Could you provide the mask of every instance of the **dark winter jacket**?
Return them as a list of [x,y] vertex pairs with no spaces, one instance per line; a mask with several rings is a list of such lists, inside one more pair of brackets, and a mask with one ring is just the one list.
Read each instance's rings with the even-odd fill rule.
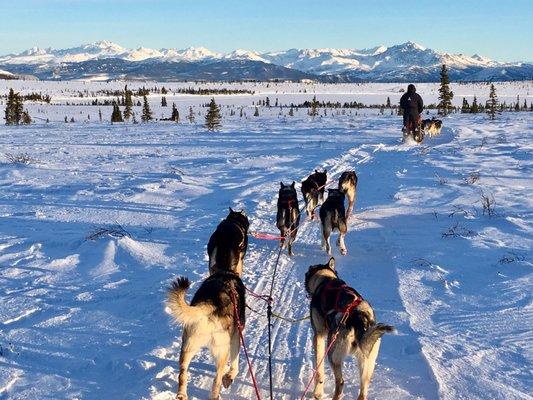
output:
[[408,87],[408,91],[401,97],[400,102],[400,107],[403,109],[404,115],[409,115],[413,117],[417,117],[423,110],[423,101],[420,95],[416,93],[416,89],[414,85],[410,84]]

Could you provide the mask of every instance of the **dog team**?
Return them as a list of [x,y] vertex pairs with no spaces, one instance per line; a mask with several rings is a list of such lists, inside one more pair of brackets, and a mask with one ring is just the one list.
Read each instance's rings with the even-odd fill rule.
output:
[[[210,238],[207,247],[209,262],[209,277],[202,282],[189,304],[184,300],[189,284],[188,278],[178,277],[169,288],[167,304],[175,320],[183,326],[178,385],[177,399],[187,399],[188,368],[191,361],[200,349],[207,347],[215,360],[216,372],[209,399],[218,399],[222,386],[229,387],[238,373],[241,329],[245,327],[245,287],[241,279],[248,242],[249,219],[244,211],[235,211],[230,208],[228,215],[218,226]],[[344,382],[342,374],[342,362],[347,355],[354,355],[358,361],[360,376],[360,387],[358,400],[365,400],[379,350],[381,336],[395,328],[377,322],[372,307],[359,293],[339,278],[335,266],[335,260],[332,256],[327,263],[310,266],[305,276],[305,289],[310,298],[310,318],[313,332],[316,374],[314,399],[322,399],[325,378],[323,358],[329,341],[329,351],[327,355],[335,377],[335,389],[333,399],[341,399]],[[347,171],[341,174],[337,188],[328,190],[328,197],[323,200],[327,183],[327,171],[316,171],[300,184],[308,218],[314,221],[316,208],[320,205],[319,216],[322,229],[322,247],[331,256],[330,234],[336,229],[340,233],[337,242],[342,255],[348,254],[344,239],[347,231],[347,221],[353,210],[356,198],[358,180],[355,171]],[[289,255],[293,255],[293,248],[300,222],[300,212],[295,182],[288,186],[281,182],[278,196],[276,225],[280,232],[280,246],[287,249]],[[345,196],[349,202],[345,209]],[[333,334],[337,340],[330,340]]]

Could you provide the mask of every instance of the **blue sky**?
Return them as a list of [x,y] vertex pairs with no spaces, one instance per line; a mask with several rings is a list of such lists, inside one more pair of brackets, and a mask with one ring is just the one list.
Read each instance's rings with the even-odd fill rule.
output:
[[229,51],[240,48],[262,51],[279,50],[296,47],[301,48],[333,47],[340,48],[366,48],[381,44],[392,45],[411,40],[430,48],[456,53],[479,54],[498,60],[513,61],[533,61],[533,47],[530,43],[533,36],[533,0],[516,1],[510,0],[457,1],[453,0],[413,1],[405,0],[373,1],[257,0],[153,0],[149,1],[129,0],[0,0],[0,54],[22,51],[33,46],[63,48],[104,39],[116,42],[126,47],[175,48],[202,46],[218,51]]

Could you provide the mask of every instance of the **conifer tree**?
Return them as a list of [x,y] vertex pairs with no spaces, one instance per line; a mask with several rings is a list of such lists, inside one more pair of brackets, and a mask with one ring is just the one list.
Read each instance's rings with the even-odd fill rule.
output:
[[99,121],[102,122],[102,114],[101,109],[98,110],[99,116]]
[[133,105],[132,96],[132,92],[128,89],[126,84],[125,89],[125,108],[123,112],[123,115],[125,120],[129,120],[131,117],[133,113],[132,109]]
[[470,113],[470,106],[467,100],[463,97],[462,107],[461,109],[461,113]]
[[240,118],[244,117],[243,116],[243,109],[241,106],[240,111]]
[[207,112],[205,118],[205,126],[209,131],[213,131],[217,129],[221,126],[221,120],[220,109],[213,97],[209,104]]
[[32,120],[27,110],[22,113],[22,124],[31,124]]
[[391,108],[391,104],[390,97],[387,97],[386,106],[386,108]]
[[480,112],[479,107],[478,105],[476,96],[474,96],[474,97],[470,111],[472,113],[478,113]]
[[316,96],[314,96],[312,101],[311,104],[311,111],[310,109],[309,115],[312,117],[314,117],[318,115],[318,102],[316,98]]
[[292,117],[294,116],[294,111],[292,106],[291,105],[288,115]]
[[490,89],[489,95],[489,99],[486,103],[486,112],[491,120],[494,120],[496,116],[500,111],[498,109],[498,100],[495,87],[494,88],[494,84],[491,84]]
[[161,106],[163,107],[167,107],[167,101],[165,96],[162,96],[161,101]]
[[520,111],[520,99],[518,94],[517,96],[517,100],[515,104],[515,111]]
[[122,114],[117,103],[114,103],[113,105],[113,109],[111,117],[111,121],[112,123],[123,122]]
[[524,99],[524,103],[522,107],[522,110],[527,111],[528,107],[527,105],[527,101],[528,100]]
[[447,67],[443,64],[441,69],[440,76],[439,100],[438,109],[438,115],[447,115],[451,112],[452,108],[452,104],[453,94],[449,87],[449,80]]
[[25,121],[31,120],[28,112],[23,110],[23,101],[22,97],[19,93],[15,93],[12,88],[10,89],[6,103],[6,107],[4,115],[6,125],[17,125],[21,123],[26,123]]
[[253,113],[254,117],[258,117],[259,115],[259,110],[257,106],[255,108],[254,115]]
[[171,120],[175,122],[179,122],[179,113],[175,104],[174,102],[172,105],[172,109]]
[[14,114],[15,96],[14,90],[11,88],[9,91],[6,103],[5,114],[4,118],[5,120],[5,124],[8,125],[12,125],[16,123]]
[[190,106],[189,109],[189,113],[187,117],[189,123],[193,124],[195,121],[195,117],[194,112],[192,106]]
[[146,94],[143,97],[143,105],[141,118],[142,122],[147,122],[152,120],[153,119],[152,112],[149,105]]

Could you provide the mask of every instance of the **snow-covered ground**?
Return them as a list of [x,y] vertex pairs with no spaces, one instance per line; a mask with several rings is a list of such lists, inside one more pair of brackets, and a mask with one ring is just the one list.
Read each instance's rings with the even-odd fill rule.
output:
[[[531,399],[532,334],[532,212],[533,208],[532,113],[505,113],[492,123],[483,115],[454,115],[445,119],[442,135],[417,146],[399,142],[399,117],[360,111],[351,115],[330,115],[312,120],[302,111],[293,119],[262,109],[260,118],[226,117],[221,132],[207,133],[201,125],[162,123],[131,125],[90,122],[37,124],[27,127],[0,127],[0,399],[173,399],[176,391],[181,331],[163,309],[167,286],[176,275],[186,275],[194,282],[190,296],[207,275],[206,242],[229,206],[248,211],[252,230],[275,233],[276,196],[280,180],[299,182],[316,168],[326,168],[334,180],[346,169],[355,169],[359,177],[358,198],[346,241],[349,253],[344,258],[334,249],[340,276],[362,293],[374,306],[379,320],[397,326],[397,335],[385,335],[370,393],[372,399]],[[275,399],[298,399],[311,375],[313,362],[310,322],[292,324],[276,319],[273,326]],[[328,260],[320,247],[319,224],[305,220],[300,228],[293,258],[283,254],[276,279],[274,311],[295,319],[309,312],[302,279],[308,266]],[[246,338],[263,397],[268,395],[266,319],[262,303],[249,297],[248,304],[263,315],[247,312]],[[249,288],[260,293],[268,290],[277,251],[276,243],[251,239],[242,278]],[[190,399],[207,399],[215,368],[205,351],[191,363]],[[224,399],[251,399],[255,397],[243,357],[234,386],[222,393]],[[345,367],[346,398],[354,398],[358,388],[356,364],[351,359]],[[32,105],[43,109],[42,117],[60,121],[69,107]],[[6,154],[28,154],[29,164],[12,164]],[[327,366],[326,395],[333,392],[332,373]],[[483,212],[482,195],[493,201],[490,214]],[[227,104],[239,104],[241,97],[227,96]],[[72,112],[86,114],[87,107],[71,107]],[[530,95],[527,84],[520,97]],[[15,82],[32,86],[40,82]]]

